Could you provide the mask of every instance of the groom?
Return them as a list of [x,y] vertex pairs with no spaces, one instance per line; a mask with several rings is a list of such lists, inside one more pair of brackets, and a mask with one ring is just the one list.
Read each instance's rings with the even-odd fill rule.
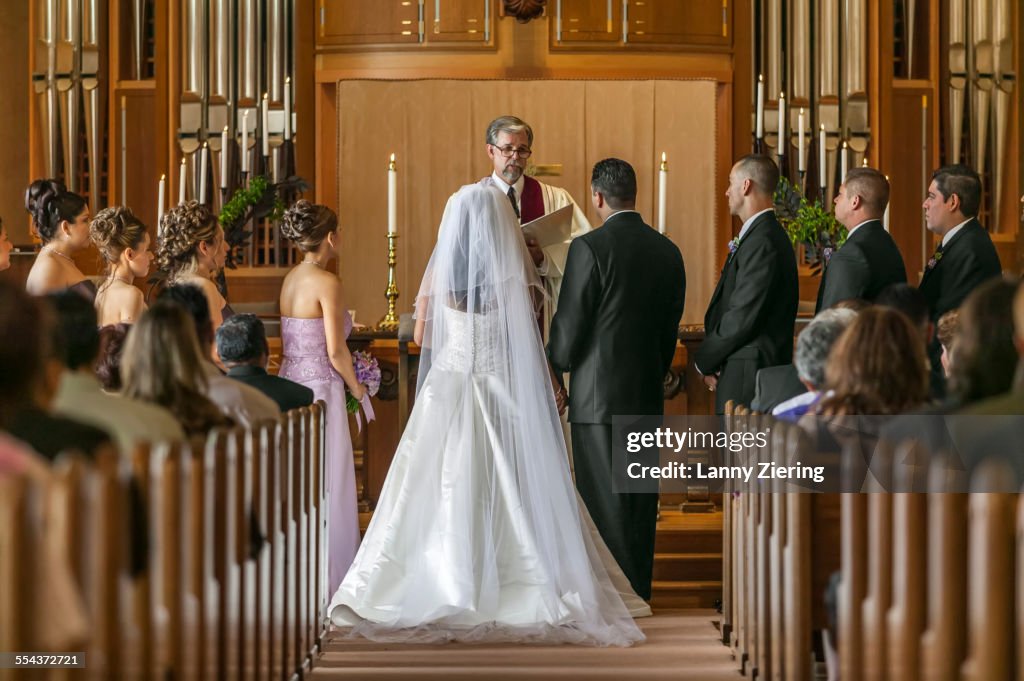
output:
[[569,249],[558,308],[553,319],[548,350],[549,359],[558,376],[570,372],[569,414],[577,487],[601,535],[638,595],[650,600],[658,494],[617,494],[612,489],[612,419],[614,415],[662,415],[664,410],[663,381],[674,355],[685,294],[685,273],[681,252],[671,241],[647,225],[635,209],[636,177],[631,165],[613,157],[596,163],[591,182],[593,204],[604,225],[573,240]]

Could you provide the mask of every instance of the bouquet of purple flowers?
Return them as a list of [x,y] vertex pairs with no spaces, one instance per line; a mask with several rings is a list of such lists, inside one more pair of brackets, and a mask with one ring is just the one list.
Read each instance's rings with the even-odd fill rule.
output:
[[[372,396],[376,395],[379,389],[381,380],[381,373],[378,362],[373,356],[366,352],[357,351],[352,353],[353,363],[357,381],[367,387],[367,395]],[[357,413],[360,404],[346,388],[346,408],[349,413]]]

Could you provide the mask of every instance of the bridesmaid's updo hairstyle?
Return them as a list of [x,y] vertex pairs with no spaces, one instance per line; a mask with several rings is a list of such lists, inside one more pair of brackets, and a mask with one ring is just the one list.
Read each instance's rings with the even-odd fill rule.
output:
[[290,240],[303,252],[310,252],[316,250],[329,234],[338,231],[338,219],[334,211],[323,205],[311,203],[305,200],[299,200],[289,209],[284,214],[281,225],[281,233]]
[[190,200],[173,208],[162,217],[160,225],[160,239],[157,251],[157,259],[160,270],[166,272],[170,280],[194,272],[198,266],[199,244],[212,242],[217,237],[218,225],[217,217],[204,205],[194,200]]
[[129,248],[138,249],[143,241],[147,231],[146,226],[126,207],[117,206],[103,209],[97,213],[90,225],[90,238],[108,263],[116,263],[124,251]]
[[32,217],[35,232],[44,245],[53,240],[62,221],[73,222],[87,207],[86,198],[67,190],[63,183],[52,179],[41,179],[33,182],[25,192],[25,208]]

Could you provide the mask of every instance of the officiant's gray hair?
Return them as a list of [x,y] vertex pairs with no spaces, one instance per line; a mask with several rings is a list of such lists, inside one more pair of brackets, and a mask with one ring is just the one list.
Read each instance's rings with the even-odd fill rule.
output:
[[799,378],[820,389],[825,380],[825,367],[831,350],[837,340],[856,317],[857,313],[852,310],[843,308],[829,308],[818,314],[798,336],[794,358],[794,364]]
[[529,145],[532,146],[534,137],[532,129],[529,124],[515,116],[508,115],[495,118],[488,126],[486,136],[486,143],[497,147],[497,137],[500,132],[505,132],[509,134],[516,134],[525,131],[527,135]]

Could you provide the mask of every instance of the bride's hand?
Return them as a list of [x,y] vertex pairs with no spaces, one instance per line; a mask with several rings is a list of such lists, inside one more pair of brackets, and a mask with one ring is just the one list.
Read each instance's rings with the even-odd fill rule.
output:
[[554,386],[555,390],[555,398],[557,410],[560,415],[564,414],[568,403],[568,395],[564,388],[558,386]]

